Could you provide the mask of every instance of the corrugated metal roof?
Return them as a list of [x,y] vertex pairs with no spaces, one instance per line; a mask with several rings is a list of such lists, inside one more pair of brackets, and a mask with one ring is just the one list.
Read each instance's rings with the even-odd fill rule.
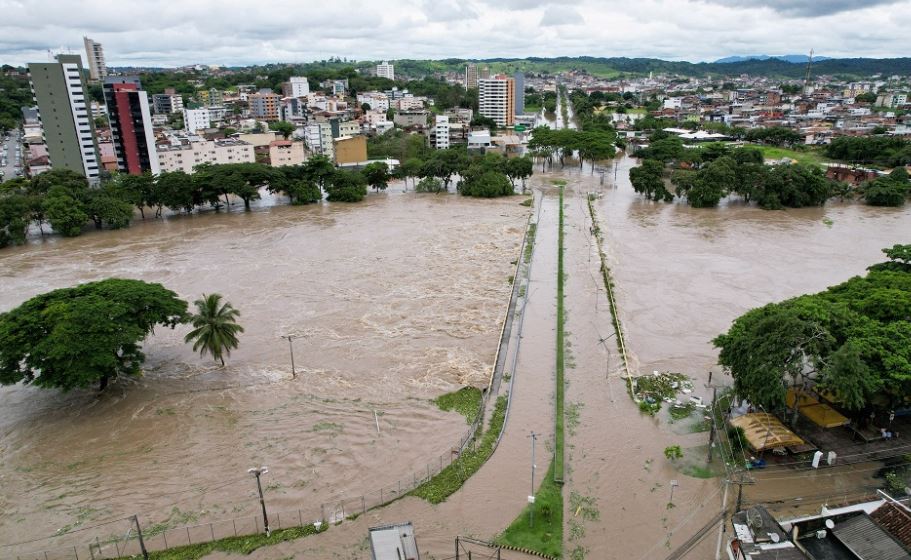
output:
[[911,513],[898,504],[887,502],[871,514],[871,518],[905,546],[911,549]]
[[848,548],[861,560],[909,560],[909,554],[900,544],[881,528],[867,515],[862,514],[851,518],[836,525],[832,532],[841,543]]

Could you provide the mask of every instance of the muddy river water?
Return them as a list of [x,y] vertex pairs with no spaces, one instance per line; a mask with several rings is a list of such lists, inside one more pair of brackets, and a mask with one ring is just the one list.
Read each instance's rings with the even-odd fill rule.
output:
[[[35,294],[113,275],[159,282],[191,302],[205,292],[219,292],[239,309],[246,332],[223,370],[181,341],[188,328],[158,329],[143,348],[148,357],[143,378],[120,381],[100,397],[92,390],[63,393],[19,386],[0,388],[0,543],[16,542],[139,512],[150,522],[186,522],[235,517],[258,506],[247,468],[267,463],[271,471],[263,482],[276,505],[322,502],[337,496],[355,495],[392,482],[456,444],[468,427],[460,414],[439,411],[429,399],[467,384],[486,385],[509,292],[511,272],[528,211],[516,201],[474,201],[453,196],[373,195],[359,205],[280,206],[140,222],[123,231],[90,233],[74,239],[53,238],[0,252],[0,310],[8,310]],[[297,378],[292,380],[288,343],[281,335],[294,335]]]
[[[241,310],[246,333],[225,371],[194,355],[181,341],[186,329],[160,330],[147,342],[147,374],[137,381],[121,382],[100,398],[87,391],[66,395],[22,387],[0,388],[1,542],[81,524],[143,511],[155,521],[230,517],[255,510],[246,468],[269,461],[269,495],[281,505],[359,493],[374,483],[387,484],[452,445],[466,429],[462,417],[440,411],[427,400],[463,384],[485,384],[493,357],[527,209],[509,201],[469,201],[457,197],[386,194],[353,206],[278,207],[137,224],[128,230],[45,242],[0,252],[0,311],[48,289],[114,275],[161,282],[189,301],[208,291],[218,291]],[[834,202],[822,208],[770,212],[734,203],[712,211],[644,201],[630,189],[627,172],[636,160],[623,157],[601,177],[571,165],[532,179],[539,188],[556,175],[570,180],[567,196],[568,331],[572,351],[567,401],[580,416],[569,440],[569,491],[595,499],[600,515],[577,542],[593,558],[631,558],[681,542],[718,509],[718,481],[684,477],[666,464],[660,450],[673,442],[696,447],[705,435],[676,433],[662,422],[640,416],[624,392],[616,355],[598,340],[610,332],[610,318],[598,287],[585,200],[590,191],[602,195],[594,202],[634,369],[682,371],[695,378],[698,395],[709,370],[718,371],[710,341],[748,308],[837,284],[883,258],[879,249],[909,240],[911,211]],[[312,544],[256,553],[263,559],[292,550],[351,551],[346,557],[362,557],[362,533],[369,522],[432,518],[425,542],[444,551],[459,524],[444,521],[457,516],[488,539],[520,510],[527,462],[524,435],[520,445],[504,444],[490,463],[499,475],[482,470],[447,507],[432,508],[411,498],[355,523],[356,538],[332,531]],[[536,257],[541,314],[526,317],[527,348],[550,349],[553,318],[543,272],[555,256]],[[541,250],[555,248],[555,194],[549,186],[538,234]],[[536,390],[534,410],[511,417],[507,431],[540,420],[551,388]],[[517,375],[532,369],[546,385],[553,358],[524,354]],[[491,486],[517,484],[515,511],[499,511]],[[294,335],[298,379],[291,379],[286,334]],[[667,509],[669,479],[680,478],[675,509]],[[689,515],[711,501],[704,514]]]

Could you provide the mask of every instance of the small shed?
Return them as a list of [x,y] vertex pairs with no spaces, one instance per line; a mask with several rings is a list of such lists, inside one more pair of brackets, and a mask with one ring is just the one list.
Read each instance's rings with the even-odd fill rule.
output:
[[372,560],[420,560],[412,523],[401,523],[369,528]]
[[793,389],[789,389],[786,396],[786,403],[789,408],[793,408],[796,400],[799,412],[817,425],[825,429],[843,426],[850,424],[849,419],[827,404],[821,402],[811,394],[806,392],[797,392]]
[[780,447],[802,446],[806,443],[793,432],[782,424],[776,417],[768,413],[762,412],[745,414],[730,420],[730,424],[735,427],[741,428],[750,447],[757,452]]

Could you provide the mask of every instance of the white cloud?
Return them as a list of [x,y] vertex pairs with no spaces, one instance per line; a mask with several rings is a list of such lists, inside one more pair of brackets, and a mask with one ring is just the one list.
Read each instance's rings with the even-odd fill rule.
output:
[[548,6],[544,11],[539,25],[543,27],[554,26],[579,24],[584,23],[584,20],[579,12],[575,8],[556,6]]
[[0,63],[20,64],[47,59],[46,50],[64,47],[81,53],[83,34],[103,43],[109,64],[174,66],[193,63],[240,65],[273,62],[301,62],[339,56],[356,59],[525,57],[530,56],[601,56],[658,57],[677,60],[710,60],[734,54],[803,54],[812,48],[822,56],[906,56],[911,50],[911,0],[897,2],[824,0],[817,2],[774,0],[761,3],[750,0],[519,0],[387,0],[379,3],[348,0],[291,2],[235,0],[200,0],[178,3],[155,0],[124,0],[115,6],[107,0],[0,0]]

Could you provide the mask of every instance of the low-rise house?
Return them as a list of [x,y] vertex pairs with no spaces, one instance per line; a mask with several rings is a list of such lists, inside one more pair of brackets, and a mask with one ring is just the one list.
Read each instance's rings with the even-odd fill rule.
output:
[[303,164],[306,159],[303,142],[297,142],[286,140],[277,140],[269,143],[269,161],[271,166],[275,167],[297,165]]
[[237,139],[229,139],[209,141],[202,140],[195,136],[195,140],[180,140],[177,145],[157,145],[160,171],[183,171],[187,173],[193,173],[196,166],[203,164],[251,163],[255,161],[254,145]]

